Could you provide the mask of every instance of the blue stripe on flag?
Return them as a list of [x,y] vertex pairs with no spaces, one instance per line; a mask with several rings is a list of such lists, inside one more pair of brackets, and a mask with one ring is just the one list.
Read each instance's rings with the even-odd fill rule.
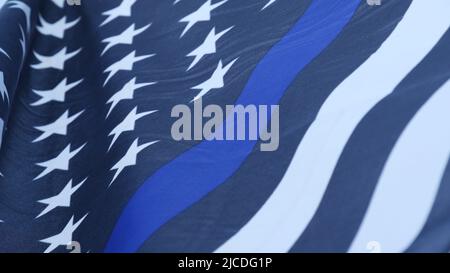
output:
[[[106,247],[104,252],[132,252],[137,250],[141,244],[161,226],[176,215],[203,197],[209,192],[225,181],[230,175],[234,173],[252,150],[257,141],[204,141],[163,167],[147,180],[129,202],[122,213],[117,223]],[[274,46],[256,68],[236,104],[249,105],[269,105],[276,104],[299,72],[326,47],[341,31],[349,21],[359,4],[359,0],[342,0],[331,3],[326,0],[315,0],[304,15],[284,38]],[[198,162],[198,158],[208,158],[207,162]],[[307,42],[299,44],[299,39]]]

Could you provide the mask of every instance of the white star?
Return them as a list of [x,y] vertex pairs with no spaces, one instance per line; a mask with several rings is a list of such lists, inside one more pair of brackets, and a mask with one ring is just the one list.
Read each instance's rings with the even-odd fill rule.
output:
[[41,16],[43,15],[39,15],[40,26],[37,26],[37,30],[43,35],[48,35],[53,36],[57,38],[62,39],[64,38],[65,31],[75,26],[81,19],[82,18],[78,18],[70,22],[67,22],[67,20],[66,16],[62,17],[61,19],[54,23],[49,23]]
[[115,170],[115,173],[113,178],[108,186],[109,187],[117,178],[123,170],[127,167],[136,165],[137,161],[137,155],[144,149],[158,142],[159,141],[155,141],[140,145],[138,145],[138,139],[136,139],[132,144],[122,159],[119,160],[111,169],[111,170]]
[[155,55],[156,54],[145,55],[136,57],[135,53],[137,52],[133,51],[122,59],[108,67],[104,72],[104,73],[109,72],[109,73],[105,81],[103,86],[105,86],[110,79],[118,72],[121,70],[131,71],[133,69],[134,63],[138,62],[145,59],[149,58]]
[[195,96],[195,97],[191,102],[196,100],[202,97],[206,94],[213,89],[221,88],[224,87],[224,77],[231,67],[237,60],[237,58],[224,67],[223,66],[221,59],[216,69],[210,78],[204,82],[196,86],[191,88],[192,89],[199,89],[201,90],[199,94]]
[[207,0],[199,9],[188,15],[180,20],[179,22],[183,22],[187,24],[180,37],[180,38],[184,36],[188,30],[192,28],[196,23],[203,21],[209,21],[211,18],[211,11],[219,7],[228,1],[229,0],[225,0],[215,3],[216,4],[211,4],[211,0]]
[[155,82],[136,84],[136,78],[134,78],[124,85],[122,89],[117,92],[108,100],[107,104],[111,104],[111,105],[107,114],[106,117],[107,118],[115,107],[120,101],[125,100],[133,99],[135,90],[148,86],[156,84],[155,83]]
[[137,29],[135,28],[135,24],[133,24],[123,32],[120,34],[116,36],[110,37],[103,40],[102,43],[108,43],[101,54],[102,56],[106,52],[111,48],[117,45],[121,44],[132,45],[134,37],[135,37],[143,32],[151,26],[151,24],[149,24],[141,28]]
[[82,50],[80,49],[79,49],[70,53],[67,53],[67,49],[65,46],[64,48],[54,55],[52,56],[45,56],[41,55],[34,51],[34,54],[36,57],[40,62],[39,64],[35,64],[31,65],[32,68],[37,69],[43,69],[52,68],[60,70],[64,70],[64,66],[66,61],[75,56]]
[[60,8],[63,8],[64,6],[64,4],[66,0],[52,0],[52,2]]
[[74,216],[72,216],[68,223],[60,233],[51,237],[41,240],[39,241],[43,243],[49,244],[48,248],[45,251],[45,253],[49,253],[56,249],[59,246],[65,246],[70,244],[73,240],[73,234],[75,231],[84,220],[87,216],[87,213],[86,215],[82,217],[79,221],[74,224]]
[[26,44],[25,40],[26,40],[25,34],[23,29],[22,26],[19,26],[19,27],[21,34],[21,38],[19,40],[21,46],[22,52],[22,56],[21,65],[23,64],[26,53]]
[[41,141],[53,135],[54,134],[63,135],[67,135],[67,130],[68,126],[84,112],[84,110],[76,114],[69,117],[69,112],[68,110],[63,114],[55,121],[54,122],[47,125],[33,127],[36,129],[43,132],[39,137],[34,140],[33,139],[33,143]]
[[33,181],[37,180],[45,176],[55,170],[69,171],[69,165],[70,161],[78,152],[82,150],[86,144],[84,144],[80,147],[77,149],[73,151],[71,151],[71,144],[69,144],[58,156],[45,162],[37,163],[35,164],[37,165],[45,168],[37,177],[33,179]]
[[144,112],[138,114],[137,111],[137,107],[135,107],[125,118],[124,120],[113,129],[109,135],[109,136],[113,136],[113,138],[108,150],[109,151],[115,142],[119,137],[122,133],[129,131],[134,131],[136,122],[138,120],[141,118],[151,114],[157,112],[156,110],[152,111]]
[[8,102],[9,105],[9,97],[7,89],[5,83],[4,75],[2,71],[0,71],[0,94],[4,102],[5,101],[5,98]]
[[107,16],[108,16],[101,24],[100,26],[103,26],[119,17],[130,17],[131,15],[131,9],[134,4],[135,4],[136,0],[123,0],[119,6],[110,10],[103,12],[102,15]]
[[217,34],[215,32],[215,28],[212,29],[202,44],[186,56],[193,57],[195,57],[193,61],[187,70],[189,71],[192,68],[206,55],[216,53],[216,42],[224,35],[234,27],[231,27]]
[[46,208],[35,218],[38,218],[45,215],[56,208],[61,207],[70,207],[71,203],[71,197],[84,183],[87,179],[87,178],[72,188],[72,181],[71,179],[68,183],[60,193],[55,196],[46,199],[40,200],[37,202],[47,205]]
[[83,82],[83,79],[77,81],[69,84],[67,84],[67,78],[64,78],[56,87],[51,90],[31,90],[35,93],[41,97],[39,100],[31,104],[31,106],[39,106],[52,101],[63,102],[65,101],[65,96],[67,92],[71,90],[77,86],[82,82]]
[[26,18],[26,22],[27,30],[28,34],[30,32],[31,24],[31,8],[26,4],[20,1],[14,0],[12,0],[6,3],[11,6],[10,7],[10,8],[15,9],[20,9],[24,14]]
[[11,58],[7,52],[1,48],[0,49],[0,53],[4,55],[9,59],[11,60]]
[[274,3],[276,0],[269,0],[269,2],[265,4],[265,6],[260,10],[264,10],[265,9]]

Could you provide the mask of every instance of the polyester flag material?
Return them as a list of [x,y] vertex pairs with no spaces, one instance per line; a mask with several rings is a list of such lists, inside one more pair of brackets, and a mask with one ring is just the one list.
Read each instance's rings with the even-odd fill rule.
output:
[[[0,252],[399,252],[450,252],[450,203],[447,197],[450,193],[450,106],[450,2],[446,0],[300,0],[109,0],[5,0],[0,5]],[[236,127],[227,114],[218,119],[223,123],[210,138],[203,137],[181,140],[174,138],[175,108],[182,105],[195,115],[198,105],[224,109],[228,106],[256,107],[260,119],[263,107],[272,107],[265,118],[279,134],[276,150],[264,151],[260,122],[256,139],[222,140],[226,129]],[[252,126],[250,117],[243,129],[250,132]]]

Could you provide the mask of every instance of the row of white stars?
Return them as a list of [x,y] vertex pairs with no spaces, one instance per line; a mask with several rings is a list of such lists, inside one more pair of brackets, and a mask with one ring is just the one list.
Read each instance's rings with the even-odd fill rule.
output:
[[[211,91],[211,90],[223,88],[224,86],[224,78],[230,69],[237,60],[236,58],[224,66],[222,60],[220,60],[215,70],[209,79],[191,88],[200,91],[190,102],[200,99]],[[217,52],[217,48],[216,44],[218,40],[230,31],[234,27],[232,26],[217,33],[215,27],[213,27],[202,44],[187,55],[187,57],[195,57],[186,71],[190,70],[201,61],[201,59],[207,55],[214,54]],[[227,3],[230,0],[224,0],[213,3],[211,0],[207,0],[203,5],[193,12],[179,20],[180,23],[185,23],[186,25],[180,37],[181,38],[193,27],[200,22],[206,22],[211,20],[211,12],[217,8]],[[263,10],[274,4],[276,0],[270,0],[260,9]],[[182,0],[174,0],[174,5]]]
[[[213,27],[203,42],[195,49],[186,56],[194,59],[187,69],[188,72],[201,61],[206,55],[215,54],[217,50],[216,44],[218,40],[230,31],[233,26],[217,33],[215,27]],[[215,70],[209,79],[191,88],[192,89],[201,90],[190,102],[201,98],[212,90],[224,87],[224,77],[237,60],[235,59],[224,66],[221,59]],[[219,1],[213,4],[211,0],[208,0],[196,10],[178,21],[186,25],[180,37],[181,38],[193,27],[200,22],[206,22],[211,20],[211,12],[229,1],[225,0]],[[133,45],[134,38],[147,30],[152,25],[149,24],[139,28],[132,24],[120,34],[103,39],[102,43],[106,44],[101,54],[102,56],[114,47],[118,45]],[[109,151],[122,133],[135,131],[136,123],[139,119],[154,113],[157,111],[151,111],[138,113],[136,106],[108,135],[113,138],[108,149]],[[135,63],[142,61],[154,56],[156,54],[137,56],[134,50],[120,60],[112,64],[104,70],[107,75],[104,86],[120,71],[132,71]],[[136,78],[133,78],[128,82],[107,101],[110,106],[106,118],[110,115],[113,110],[121,101],[134,99],[135,90],[155,84],[157,82],[139,83],[136,82]],[[111,185],[125,168],[136,165],[138,152],[158,141],[139,145],[137,138],[130,147],[125,155],[111,169],[115,174],[109,185]],[[120,17],[131,17],[133,7],[137,0],[123,0],[118,6],[106,11],[101,14],[107,17],[100,25],[100,27],[106,25]],[[265,9],[276,1],[271,0],[261,9]]]
[[[120,34],[106,38],[101,42],[107,43],[101,55],[103,55],[117,45],[121,44],[128,45],[132,45],[135,37],[147,30],[151,24],[138,28],[133,24]],[[118,61],[109,66],[104,71],[107,75],[104,86],[120,71],[132,71],[135,63],[142,61],[154,56],[154,54],[139,56],[133,51]],[[114,176],[109,185],[113,183],[124,169],[137,164],[137,155],[145,148],[157,142],[156,141],[140,145],[138,145],[138,139],[136,139],[125,154],[111,169],[115,171]],[[136,106],[109,134],[112,138],[108,151],[112,147],[121,134],[135,130],[136,122],[141,118],[157,112],[153,111],[138,113]],[[143,83],[138,84],[135,77],[127,83],[107,101],[110,107],[106,117],[110,115],[113,110],[121,101],[134,99],[134,92],[138,89],[151,85],[156,84],[155,82]],[[179,21],[187,23],[186,27],[181,36],[182,36],[199,21],[209,21],[211,17],[211,11],[227,2],[229,0],[224,0],[215,4],[211,4],[211,0],[207,0],[198,10],[183,18]],[[193,56],[194,60],[188,70],[195,66],[206,54],[212,54],[216,52],[216,41],[231,29],[231,28],[216,34],[214,27],[203,44],[187,56]],[[235,60],[223,68],[221,61],[209,80],[192,88],[195,89],[202,89],[195,99],[199,98],[214,88],[220,88],[224,86],[223,77],[236,60]],[[118,6],[102,13],[107,18],[100,24],[100,28],[120,17],[131,17],[132,13],[132,8],[137,0],[123,0]]]
[[[231,27],[217,33],[214,27],[201,45],[187,55],[194,58],[187,71],[197,65],[204,56],[216,53],[216,42],[234,27]],[[237,59],[223,66],[221,59],[210,79],[192,88],[201,90],[193,100],[199,99],[213,89],[221,88],[225,85],[223,78]],[[84,146],[84,145],[72,151],[70,144],[56,157],[48,161],[38,164],[46,169],[34,179],[41,178],[54,170],[69,170],[69,162]],[[73,187],[71,180],[57,196],[38,201],[48,206],[37,216],[41,217],[57,207],[70,207],[70,199],[72,194],[82,186],[86,179]],[[110,186],[125,168],[136,165],[137,155],[146,148],[159,141],[155,141],[139,145],[137,137],[126,153],[111,169],[116,171],[109,185]],[[34,142],[41,141],[55,134],[67,135],[67,126],[80,116],[82,112],[70,116],[67,111],[52,124],[37,127],[35,128],[43,132]],[[208,0],[200,8],[179,21],[187,24],[180,37],[182,37],[198,22],[211,20],[211,11],[229,1],[225,0],[213,4]],[[63,70],[65,62],[79,53],[81,49],[68,53],[66,47],[53,56],[45,56],[35,53],[40,63],[31,66],[36,69],[44,69],[51,68]],[[151,24],[138,28],[133,24],[119,35],[107,38],[101,41],[106,44],[101,56],[115,46],[121,44],[132,45],[135,37],[148,29]],[[33,91],[42,98],[31,105],[36,106],[53,101],[64,101],[66,93],[82,82],[81,80],[68,84],[66,78],[51,91]],[[112,147],[121,134],[130,131],[134,131],[136,121],[157,111],[152,111],[138,113],[136,106],[111,132],[112,139],[108,151]],[[135,63],[154,56],[154,54],[139,56],[133,51],[122,59],[108,67],[105,71],[108,75],[105,81],[104,86],[120,71],[132,71]],[[50,244],[45,252],[50,252],[60,245],[65,245],[71,242],[73,233],[87,215],[75,223],[73,216],[61,233],[40,241]],[[107,101],[110,106],[107,117],[120,101],[134,99],[134,91],[140,88],[155,84],[155,82],[137,84],[134,77]],[[51,25],[44,18],[40,17],[41,26],[37,29],[42,35],[49,35],[62,39],[66,30],[76,25],[80,19],[68,22],[65,17]],[[119,17],[131,17],[131,9],[137,0],[123,0],[119,6],[103,13],[107,17],[99,26],[104,26]],[[62,8],[64,0],[52,0]],[[276,0],[271,0],[262,8],[265,9]],[[179,0],[174,1],[175,5]]]
[[[128,149],[125,155],[109,170],[114,171],[114,175],[108,186],[109,188],[119,176],[125,168],[137,165],[137,155],[146,148],[158,142],[154,141],[139,145],[139,138],[136,138]],[[106,44],[101,54],[101,56],[118,45],[133,45],[135,37],[143,33],[150,28],[151,23],[139,28],[133,23],[120,34],[103,39],[102,43]],[[142,118],[157,112],[156,110],[144,112],[138,112],[137,105],[108,135],[113,138],[107,150],[110,150],[122,134],[135,131],[136,126],[136,122]],[[138,83],[136,77],[130,80],[107,101],[110,106],[105,118],[107,119],[118,104],[122,101],[134,99],[134,92],[138,89],[156,84],[156,82]],[[108,73],[103,85],[106,86],[111,79],[120,71],[132,71],[135,63],[142,61],[155,56],[155,54],[151,54],[139,56],[136,55],[136,51],[133,51],[104,70],[104,73]],[[120,17],[131,17],[132,13],[132,8],[137,0],[123,0],[118,6],[106,11],[101,14],[107,17],[100,25],[101,27],[106,25]]]
[[[62,152],[52,159],[35,164],[45,169],[33,179],[37,181],[56,170],[65,171],[69,171],[70,161],[74,157],[85,147],[86,143],[75,149],[69,144],[64,148]],[[84,111],[69,115],[69,110],[67,110],[52,123],[34,127],[41,132],[40,136],[33,140],[33,143],[41,142],[55,135],[67,136],[69,125],[82,115]],[[67,78],[65,78],[51,90],[33,90],[33,92],[41,98],[34,102],[30,106],[38,107],[51,102],[59,102],[64,103],[66,98],[66,94],[82,83],[83,79],[70,83],[67,82]],[[71,204],[72,195],[85,183],[86,179],[73,186],[73,180],[70,180],[59,194],[51,197],[37,201],[46,206],[36,218],[39,218],[46,215],[55,209],[61,207],[70,208]],[[33,52],[39,63],[31,65],[31,69],[42,70],[54,69],[64,71],[66,63],[81,52],[82,48],[69,52],[65,47],[55,54],[50,56],[46,56]],[[37,29],[40,34],[45,36],[49,36],[63,40],[66,32],[80,23],[81,17],[69,22],[65,16],[53,23],[47,21],[40,14]],[[39,241],[49,245],[45,251],[45,253],[53,252],[58,246],[71,244],[73,237],[75,231],[86,217],[87,213],[75,223],[73,215],[60,233]],[[58,7],[63,8],[66,0],[52,0]]]
[[[230,31],[233,27],[233,26],[217,33],[215,27],[213,27],[203,42],[195,49],[191,52],[187,54],[187,57],[192,57],[194,58],[187,71],[191,70],[195,66],[206,56],[217,52],[217,48],[216,44],[218,40]],[[180,37],[181,38],[193,27],[200,22],[207,22],[211,20],[211,12],[228,2],[228,0],[223,0],[213,4],[211,0],[208,0],[196,10],[179,20],[180,23],[184,23],[186,25]],[[209,79],[191,88],[192,89],[201,90],[191,101],[191,102],[201,98],[212,90],[224,87],[224,77],[237,59],[235,59],[225,66],[223,66],[222,60],[220,60],[215,70]],[[175,4],[180,1],[175,1],[174,4]]]

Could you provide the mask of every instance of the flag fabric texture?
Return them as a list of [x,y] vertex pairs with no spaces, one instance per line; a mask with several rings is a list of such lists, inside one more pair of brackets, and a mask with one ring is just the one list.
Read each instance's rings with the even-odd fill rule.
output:
[[[426,252],[450,252],[450,30],[450,1],[446,0],[297,0],[80,0],[2,0],[0,7],[0,252]],[[192,108],[198,98],[205,105],[280,105],[279,148],[269,153],[258,149],[260,141],[174,140],[171,134],[173,106],[182,104]]]

